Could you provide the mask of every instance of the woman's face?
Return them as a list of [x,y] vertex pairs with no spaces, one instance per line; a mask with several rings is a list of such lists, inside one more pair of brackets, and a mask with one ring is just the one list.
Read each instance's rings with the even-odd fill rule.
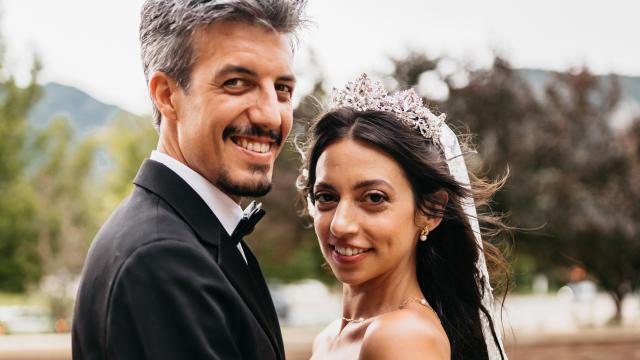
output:
[[408,271],[415,270],[415,260],[416,244],[420,229],[415,223],[415,205],[411,187],[402,170],[395,160],[388,155],[365,143],[352,140],[342,140],[327,147],[321,155],[316,166],[316,180],[312,195],[315,200],[314,225],[323,255],[335,275],[341,282],[352,285],[358,285],[370,280]]

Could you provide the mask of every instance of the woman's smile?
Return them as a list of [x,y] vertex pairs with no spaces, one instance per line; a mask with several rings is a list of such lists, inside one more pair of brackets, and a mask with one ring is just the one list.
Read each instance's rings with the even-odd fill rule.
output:
[[374,248],[363,248],[351,247],[347,245],[339,246],[329,245],[332,251],[332,257],[334,261],[347,264],[357,262],[365,258]]

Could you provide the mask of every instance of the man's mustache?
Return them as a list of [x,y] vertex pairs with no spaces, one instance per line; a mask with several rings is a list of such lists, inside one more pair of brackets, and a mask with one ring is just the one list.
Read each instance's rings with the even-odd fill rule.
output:
[[233,126],[228,126],[223,132],[223,139],[226,139],[232,136],[247,137],[257,137],[268,138],[274,141],[278,145],[280,145],[282,141],[282,132],[274,129],[266,130],[262,128],[254,126],[250,126],[245,128],[240,128]]

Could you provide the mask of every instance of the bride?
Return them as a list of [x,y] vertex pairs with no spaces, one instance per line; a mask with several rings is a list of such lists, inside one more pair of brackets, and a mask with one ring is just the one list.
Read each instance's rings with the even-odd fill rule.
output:
[[373,82],[365,74],[333,95],[332,109],[312,124],[303,152],[303,171],[298,185],[306,200],[323,255],[337,279],[343,284],[342,316],[320,333],[314,341],[312,359],[506,359],[499,333],[496,329],[492,312],[493,302],[484,255],[500,264],[501,258],[495,248],[481,240],[474,201],[479,204],[487,200],[499,185],[476,180],[471,184],[457,138],[444,122],[444,116],[433,115],[412,90],[389,96],[379,82]]

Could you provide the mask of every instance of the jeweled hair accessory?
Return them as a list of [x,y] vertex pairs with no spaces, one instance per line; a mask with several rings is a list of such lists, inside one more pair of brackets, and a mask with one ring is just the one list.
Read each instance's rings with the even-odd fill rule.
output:
[[[426,139],[430,139],[441,151],[447,163],[450,173],[458,183],[470,190],[471,188],[468,172],[457,136],[445,122],[445,113],[436,117],[424,104],[421,97],[412,89],[389,95],[380,81],[371,81],[365,73],[353,82],[348,82],[343,89],[333,89],[331,110],[341,107],[349,107],[359,111],[388,111],[397,116],[405,125],[418,130]],[[492,331],[491,323],[485,314],[480,310],[482,329],[490,360],[499,359],[507,359],[499,329],[494,326]],[[482,276],[478,284],[482,297],[482,304],[494,319],[494,301],[484,254],[481,252],[476,265]],[[475,204],[472,197],[462,198],[462,206],[476,239],[477,244],[481,250],[483,246]],[[495,330],[497,341],[497,345],[492,335]]]
[[343,107],[350,107],[359,111],[371,110],[392,112],[408,126],[418,130],[426,139],[432,139],[435,144],[442,148],[440,141],[442,128],[446,117],[444,114],[437,116],[430,111],[424,104],[422,98],[412,89],[395,93],[390,95],[379,81],[373,81],[364,73],[353,82],[348,82],[343,89],[333,89],[331,108]]

